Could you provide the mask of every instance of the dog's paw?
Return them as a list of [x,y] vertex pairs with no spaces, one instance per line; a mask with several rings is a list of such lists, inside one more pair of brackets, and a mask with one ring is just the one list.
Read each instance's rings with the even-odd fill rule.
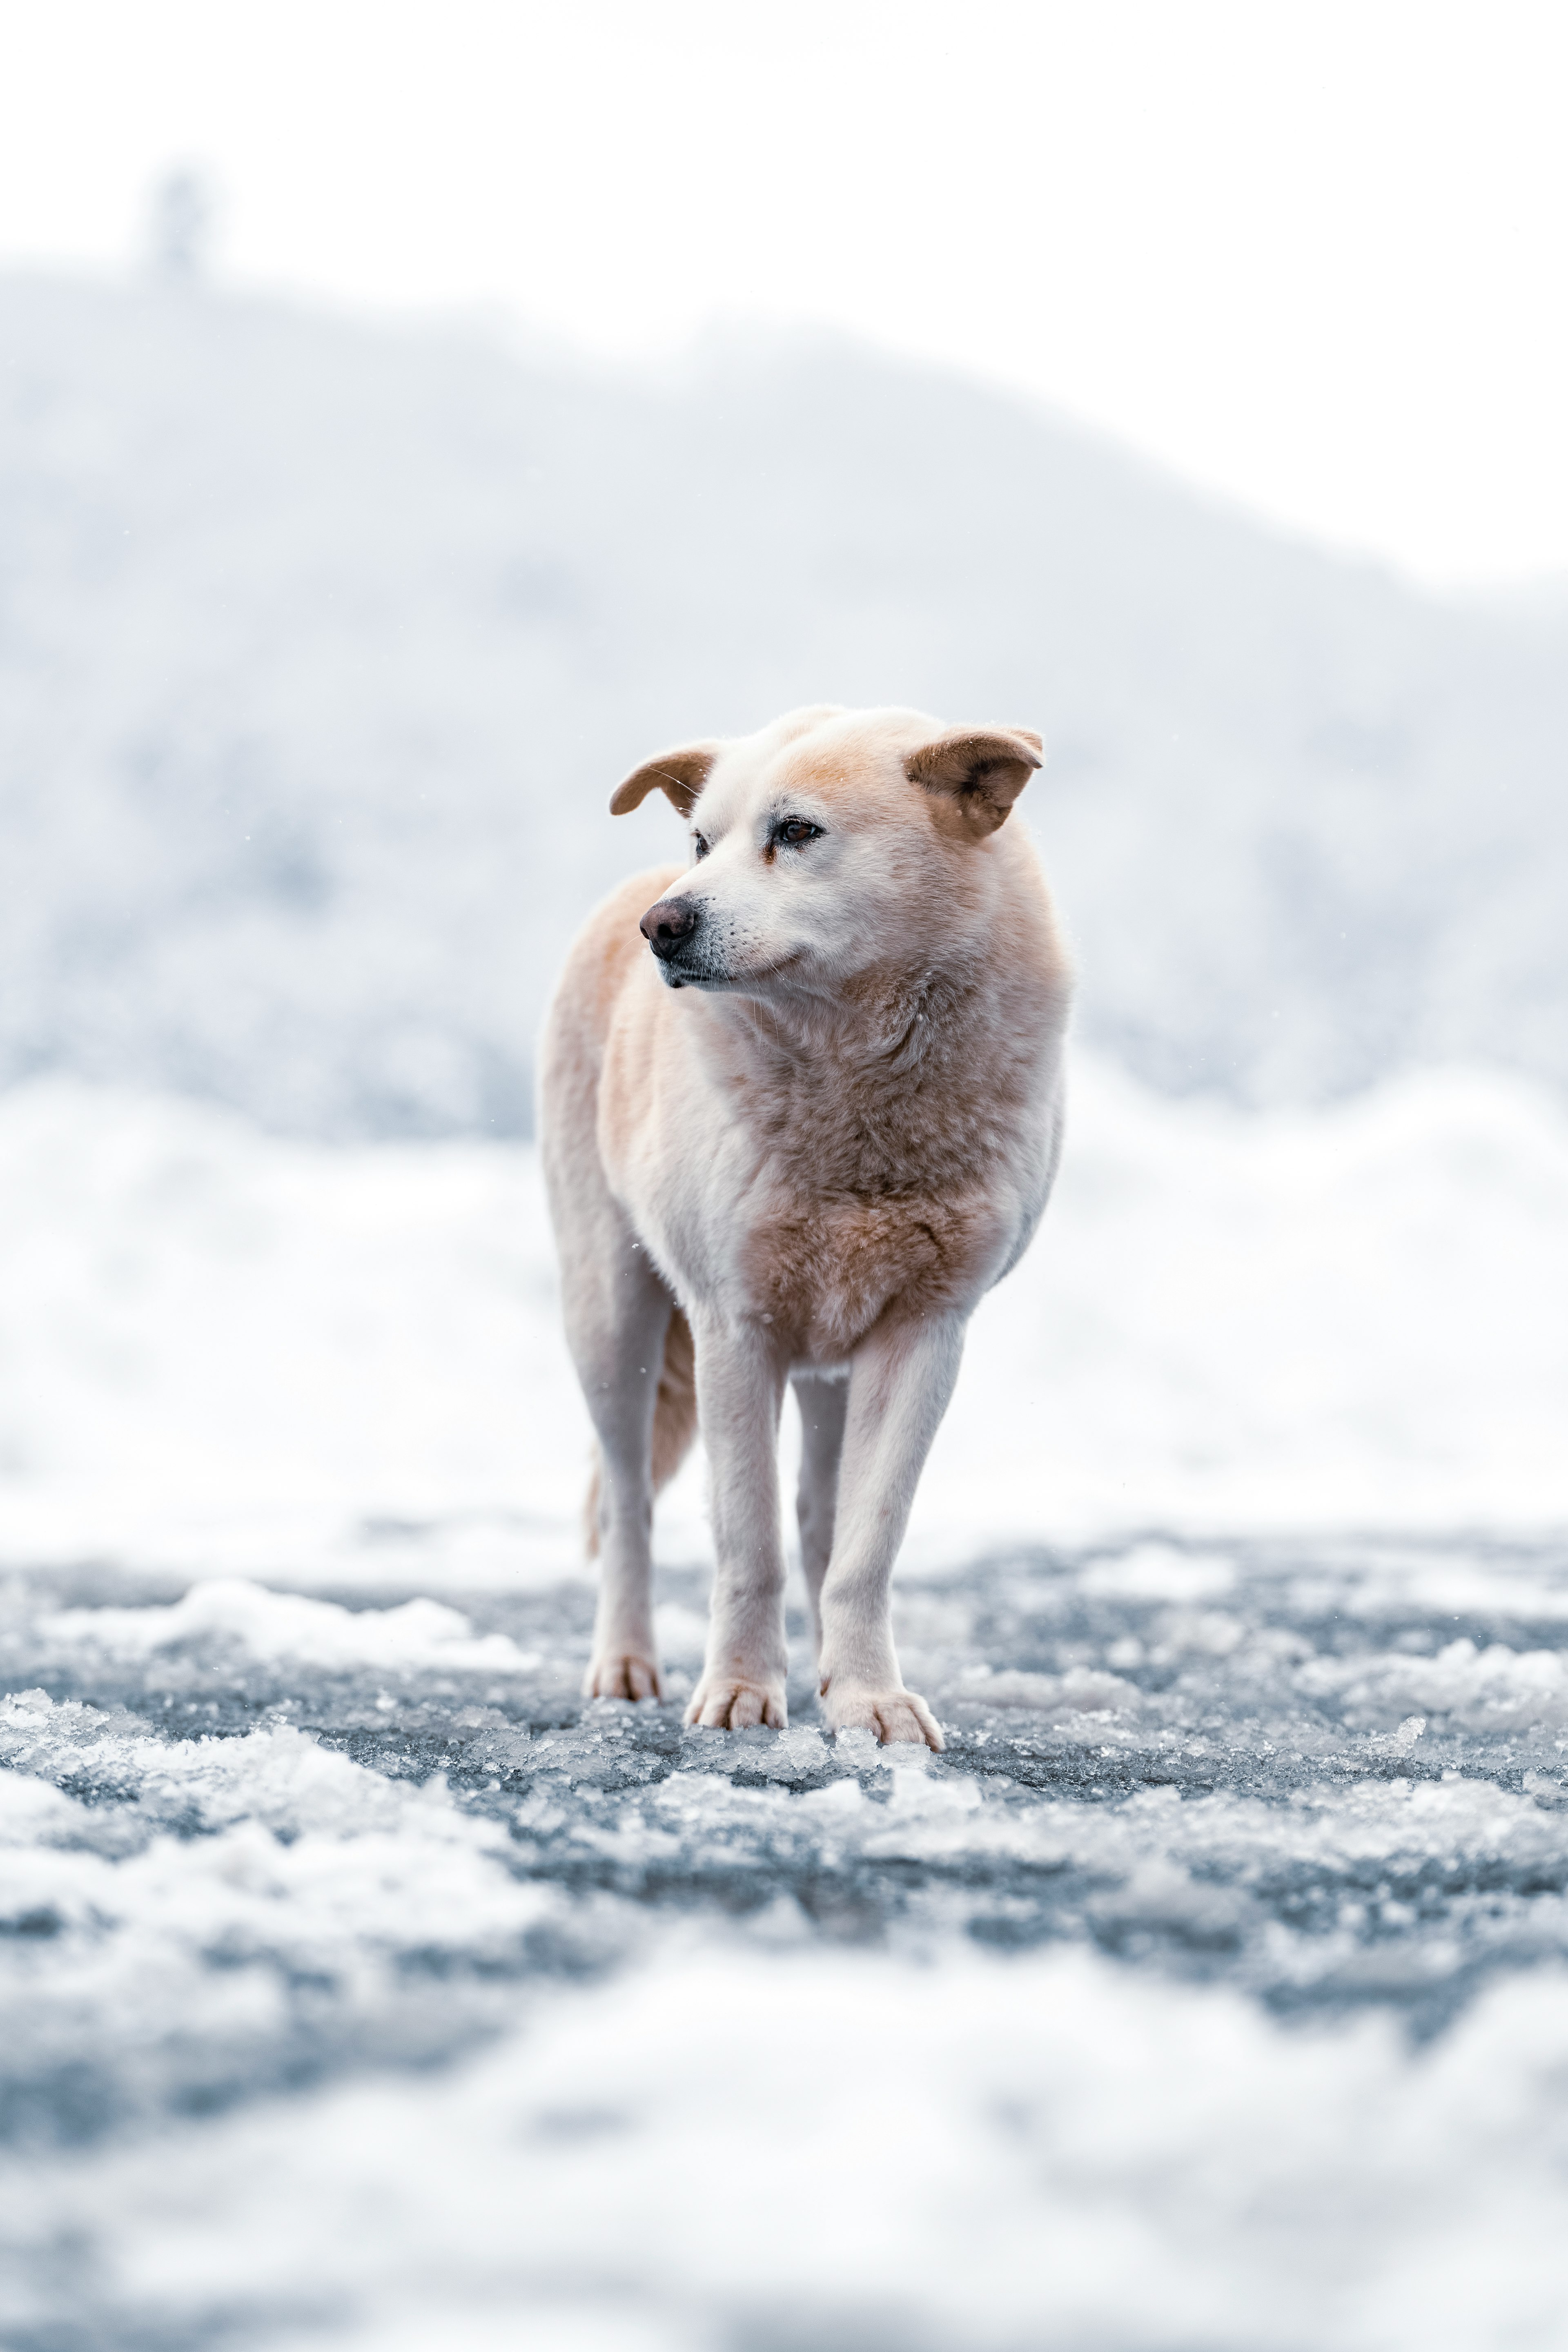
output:
[[821,1696],[823,1715],[835,1732],[854,1729],[870,1729],[882,1745],[924,1743],[938,1753],[945,1747],[942,1734],[923,1697],[904,1688],[877,1688],[833,1682]]
[[591,1660],[583,1682],[583,1696],[586,1698],[608,1698],[636,1700],[662,1697],[661,1677],[657,1662],[641,1654],[610,1651]]
[[687,1727],[740,1729],[763,1725],[782,1730],[787,1727],[787,1709],[783,1685],[748,1682],[731,1675],[702,1675],[684,1715]]

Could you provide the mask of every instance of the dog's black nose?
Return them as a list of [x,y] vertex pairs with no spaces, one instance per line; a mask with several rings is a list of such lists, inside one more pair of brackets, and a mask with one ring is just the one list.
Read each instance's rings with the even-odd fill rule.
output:
[[697,930],[700,912],[691,902],[680,899],[662,899],[647,910],[641,919],[639,928],[657,956],[663,960],[672,958]]

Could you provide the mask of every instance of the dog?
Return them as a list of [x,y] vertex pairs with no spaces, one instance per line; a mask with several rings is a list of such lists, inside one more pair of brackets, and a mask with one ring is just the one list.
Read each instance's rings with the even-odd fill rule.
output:
[[914,710],[820,706],[793,711],[751,736],[689,743],[644,761],[611,797],[618,815],[660,789],[689,828],[690,861],[630,879],[593,913],[570,951],[546,1018],[540,1065],[541,1142],[571,1351],[597,1438],[587,1543],[601,1558],[601,1585],[584,1696],[635,1700],[663,1696],[652,1618],[652,1503],[700,1429],[710,1467],[715,1570],[705,1663],[684,1720],[710,1728],[786,1725],[785,1573],[776,1453],[784,1391],[793,1382],[804,1431],[797,1519],[825,1721],[836,1731],[868,1727],[883,1742],[944,1743],[927,1703],[904,1686],[892,1639],[889,1586],[921,1471],[954,1387],[969,1315],[1027,1247],[1051,1192],[1063,1138],[1063,1046],[1073,979],[1033,845],[1007,817],[1042,758],[1041,737],[1024,727],[948,727]]

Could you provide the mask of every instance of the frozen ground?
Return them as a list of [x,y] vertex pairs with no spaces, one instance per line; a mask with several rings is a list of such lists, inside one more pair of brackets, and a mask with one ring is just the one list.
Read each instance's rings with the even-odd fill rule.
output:
[[[575,1695],[593,1597],[571,1537],[585,1441],[558,1344],[531,1160],[521,1148],[309,1150],[171,1104],[49,1085],[0,1099],[0,1457],[5,1486],[0,1978],[0,2339],[24,2352],[473,2347],[996,2347],[999,2352],[1358,2352],[1568,2346],[1568,1120],[1530,1089],[1462,1073],[1414,1081],[1331,1115],[1260,1121],[1156,1102],[1091,1065],[1079,1070],[1068,1176],[1035,1255],[982,1317],[900,1581],[902,1655],[949,1731],[942,1759],[825,1740],[798,1669],[786,1735],[682,1734],[677,1708],[583,1707]],[[701,1643],[705,1542],[695,1470],[663,1517],[661,1638],[678,1696]]]

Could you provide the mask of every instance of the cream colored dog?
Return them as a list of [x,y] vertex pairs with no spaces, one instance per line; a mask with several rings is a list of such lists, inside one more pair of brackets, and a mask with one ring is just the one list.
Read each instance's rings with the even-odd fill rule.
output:
[[913,710],[799,709],[745,739],[694,743],[647,761],[613,795],[619,814],[660,787],[691,827],[691,863],[634,878],[597,908],[573,948],[546,1022],[541,1077],[543,1153],[572,1351],[598,1438],[588,1543],[602,1553],[602,1585],[585,1694],[637,1699],[660,1693],[651,1610],[652,1500],[701,1428],[710,1465],[716,1570],[705,1664],[685,1720],[711,1727],[786,1724],[784,1576],[775,1447],[784,1389],[793,1380],[805,1431],[797,1513],[825,1716],[833,1727],[870,1727],[884,1741],[943,1741],[927,1705],[903,1684],[890,1632],[889,1585],[921,1467],[953,1389],[969,1314],[1026,1247],[1050,1192],[1062,1136],[1062,1048],[1071,976],[1034,852],[1005,818],[1040,759],[1040,738],[1022,728],[946,728]]

